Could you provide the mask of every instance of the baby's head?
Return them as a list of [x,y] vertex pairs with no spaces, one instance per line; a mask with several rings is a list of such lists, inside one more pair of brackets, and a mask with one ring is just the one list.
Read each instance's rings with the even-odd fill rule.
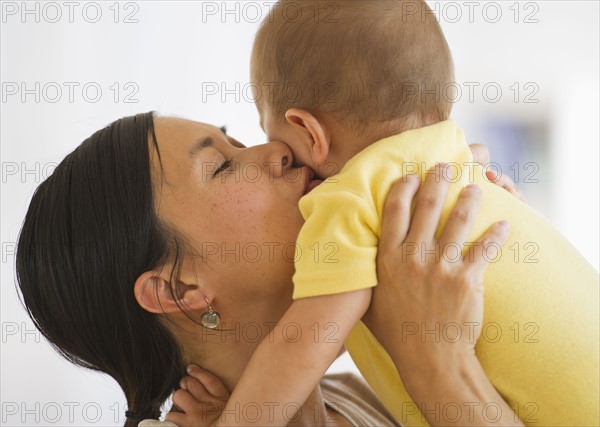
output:
[[424,1],[371,0],[305,1],[281,0],[262,23],[255,40],[251,63],[251,78],[254,84],[254,94],[262,125],[270,140],[281,140],[290,145],[298,162],[317,168],[322,177],[331,176],[337,168],[322,168],[327,162],[341,167],[350,158],[374,141],[404,131],[447,120],[452,106],[448,94],[442,93],[453,80],[453,69],[450,51],[436,18]]

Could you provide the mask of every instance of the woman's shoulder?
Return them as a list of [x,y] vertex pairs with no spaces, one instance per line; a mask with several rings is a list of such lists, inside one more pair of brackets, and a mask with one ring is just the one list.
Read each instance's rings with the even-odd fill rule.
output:
[[170,422],[162,421],[154,419],[145,419],[138,424],[138,427],[179,427],[175,424]]
[[364,379],[352,373],[328,374],[321,381],[321,387],[326,404],[332,409],[338,412],[348,419],[355,427],[371,426],[401,426],[385,408],[368,385]]
[[[377,426],[401,426],[385,408],[380,402],[365,380],[354,374],[348,373],[326,375],[320,382],[321,388],[326,405],[331,409],[339,413],[347,419],[354,427]],[[146,419],[137,425],[140,427],[178,427],[174,424],[162,422],[157,420]]]

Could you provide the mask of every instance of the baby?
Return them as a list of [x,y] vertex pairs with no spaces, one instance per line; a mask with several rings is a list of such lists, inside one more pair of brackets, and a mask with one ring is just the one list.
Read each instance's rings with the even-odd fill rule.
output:
[[[483,333],[476,346],[476,354],[494,386],[526,425],[596,425],[599,419],[598,274],[556,230],[536,212],[484,178],[484,169],[474,163],[462,131],[450,120],[453,67],[448,45],[433,14],[424,1],[355,0],[331,2],[280,2],[260,26],[253,49],[251,71],[262,126],[270,140],[281,140],[291,147],[297,164],[309,165],[324,182],[314,179],[299,206],[306,221],[298,239],[293,303],[279,325],[297,324],[304,333],[298,340],[278,340],[282,333],[274,333],[275,342],[261,342],[224,410],[226,414],[247,403],[297,402],[301,404],[339,353],[344,342],[355,363],[387,409],[404,425],[428,425],[424,416],[407,393],[391,358],[360,320],[369,306],[372,288],[377,284],[376,259],[383,204],[393,182],[409,172],[422,175],[438,162],[448,163],[450,186],[438,232],[466,184],[475,183],[482,189],[481,209],[468,241],[473,241],[496,221],[508,220],[512,231],[508,242],[487,271],[485,279],[485,313]],[[430,331],[420,331],[416,329],[398,331],[398,341],[408,334],[422,334],[422,339],[435,339]],[[277,410],[273,419],[252,420],[257,424],[286,425]],[[440,325],[438,339],[457,338]],[[336,339],[324,339],[333,327]],[[427,248],[413,248],[427,256]],[[320,329],[319,339],[315,339],[314,328]]]

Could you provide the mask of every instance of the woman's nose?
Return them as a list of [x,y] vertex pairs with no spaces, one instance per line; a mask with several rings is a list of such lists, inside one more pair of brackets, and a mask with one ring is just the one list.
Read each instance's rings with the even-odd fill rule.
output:
[[283,176],[286,171],[291,168],[294,162],[292,150],[284,142],[274,141],[260,146],[264,160],[263,167],[272,177],[278,177]]

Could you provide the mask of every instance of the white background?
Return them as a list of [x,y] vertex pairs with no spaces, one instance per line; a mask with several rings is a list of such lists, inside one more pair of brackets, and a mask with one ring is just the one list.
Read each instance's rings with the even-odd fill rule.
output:
[[[1,107],[2,216],[1,313],[2,328],[1,377],[2,424],[111,425],[124,423],[124,397],[112,379],[74,367],[61,359],[33,329],[15,294],[14,247],[32,192],[64,156],[97,129],[122,116],[150,110],[230,127],[229,133],[249,145],[265,142],[246,85],[251,44],[259,21],[273,2],[111,2],[72,2],[72,15],[64,2],[2,2],[1,59],[2,102]],[[518,161],[539,162],[538,183],[520,182],[534,206],[543,212],[598,270],[599,54],[599,6],[597,1],[475,2],[429,2],[437,12],[455,59],[457,82],[470,82],[473,99],[465,92],[456,105],[453,116],[464,129],[471,142],[482,142],[495,137],[488,124],[499,123],[544,129],[542,145],[532,151],[541,158],[519,156]],[[501,96],[483,92],[482,87],[502,89]],[[492,155],[503,157],[502,144],[495,143]],[[346,368],[350,362],[345,358],[336,369]],[[524,102],[534,87],[535,96]],[[217,95],[207,90],[219,87]],[[515,97],[514,83],[521,93]],[[23,8],[34,11],[24,15]],[[74,89],[70,100],[69,85]]]

